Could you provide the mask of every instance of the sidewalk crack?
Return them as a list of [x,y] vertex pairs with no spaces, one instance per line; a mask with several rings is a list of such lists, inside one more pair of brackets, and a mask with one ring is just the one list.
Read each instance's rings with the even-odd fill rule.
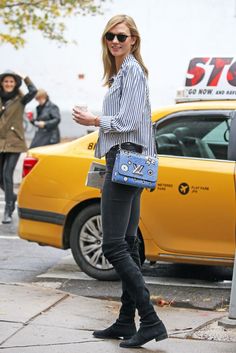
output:
[[223,318],[226,315],[222,315],[222,316],[218,318],[214,318],[208,321],[193,329],[190,333],[191,334],[187,334],[185,338],[188,339],[196,339],[192,337],[196,332],[209,325],[216,321],[217,321]]
[[26,345],[22,345],[10,346],[0,347],[0,350],[9,349],[9,348],[14,349],[24,348],[39,347],[59,346],[66,345],[80,344],[91,343],[96,343],[105,341],[100,339],[98,339],[100,340],[93,339],[95,340],[82,341],[66,342],[56,343],[34,344]]
[[20,321],[6,320],[1,320],[0,318],[0,323],[11,323],[20,324],[24,325],[24,322]]
[[[0,342],[0,346],[1,346],[5,343],[10,339],[13,337],[27,326],[38,317],[44,313],[48,312],[51,309],[56,306],[63,301],[69,297],[70,295],[69,293],[65,293],[62,297],[46,308],[30,318],[30,319],[25,322],[22,323],[22,327],[21,327],[8,337],[2,341]],[[0,347],[1,350],[4,347]]]

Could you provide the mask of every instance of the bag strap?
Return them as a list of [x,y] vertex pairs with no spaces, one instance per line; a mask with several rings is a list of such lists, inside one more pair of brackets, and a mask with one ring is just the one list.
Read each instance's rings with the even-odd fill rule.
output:
[[155,137],[154,124],[152,124],[152,136],[154,147],[154,155],[156,158],[158,154],[157,150],[157,147]]
[[[155,140],[154,125],[152,122],[152,138],[154,146],[154,155],[156,158],[157,154],[157,148]],[[150,115],[151,113],[151,107],[150,96],[149,91],[149,87],[147,84],[147,89],[146,94],[147,100],[149,104],[150,108]]]

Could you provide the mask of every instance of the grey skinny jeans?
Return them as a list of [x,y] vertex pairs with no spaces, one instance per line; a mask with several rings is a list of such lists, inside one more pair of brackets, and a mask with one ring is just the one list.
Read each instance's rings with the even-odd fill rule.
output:
[[101,205],[102,213],[103,237],[103,244],[110,242],[113,242],[123,240],[127,237],[136,237],[140,214],[140,197],[143,189],[132,186],[124,185],[113,183],[111,179],[114,162],[117,151],[111,149],[106,155],[106,172],[102,195]]
[[[102,213],[103,241],[102,247],[104,255],[114,267],[122,282],[123,292],[123,298],[125,294],[127,304],[129,303],[137,308],[141,322],[141,326],[151,327],[157,325],[160,320],[159,319],[150,300],[150,294],[145,284],[139,265],[134,260],[131,255],[128,239],[136,237],[139,220],[140,210],[140,197],[143,189],[131,186],[118,184],[111,181],[112,172],[116,154],[116,151],[111,150],[106,154],[107,170],[102,195],[102,201],[101,205]],[[129,314],[133,316],[133,311]]]

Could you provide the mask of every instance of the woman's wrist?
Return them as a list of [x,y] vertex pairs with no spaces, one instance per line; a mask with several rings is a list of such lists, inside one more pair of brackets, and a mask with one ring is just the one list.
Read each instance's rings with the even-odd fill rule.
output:
[[99,126],[100,122],[100,117],[99,116],[95,116],[94,121],[94,126],[97,127]]

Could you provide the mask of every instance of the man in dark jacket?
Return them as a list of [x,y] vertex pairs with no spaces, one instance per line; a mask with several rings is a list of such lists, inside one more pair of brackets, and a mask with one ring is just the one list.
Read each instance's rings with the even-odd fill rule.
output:
[[36,119],[31,120],[32,124],[38,128],[35,134],[31,143],[30,148],[47,145],[59,143],[60,141],[60,134],[58,126],[61,121],[59,108],[53,103],[49,99],[49,97],[46,91],[42,89],[39,89],[35,98],[39,104],[36,108],[37,114]]

